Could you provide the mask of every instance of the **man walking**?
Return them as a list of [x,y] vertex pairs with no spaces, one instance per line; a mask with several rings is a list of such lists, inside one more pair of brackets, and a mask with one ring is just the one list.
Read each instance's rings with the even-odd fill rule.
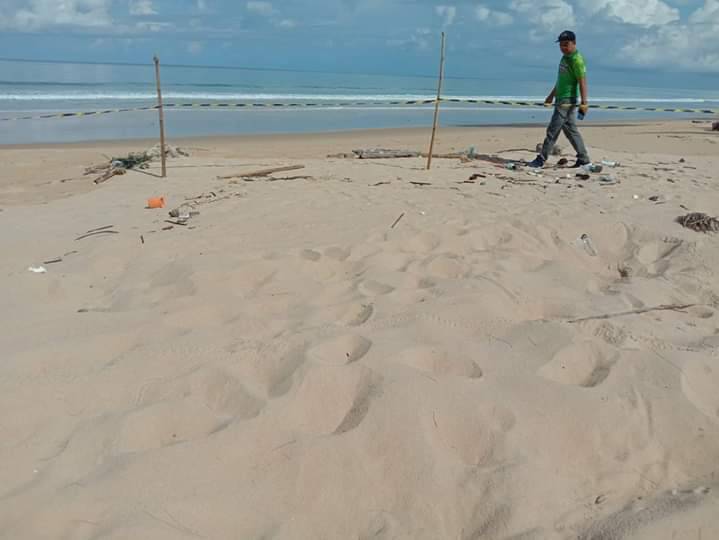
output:
[[543,167],[559,136],[560,132],[564,133],[576,152],[577,159],[573,166],[576,168],[591,162],[577,125],[575,116],[578,100],[581,96],[578,109],[581,116],[585,115],[588,111],[586,69],[584,59],[577,49],[576,42],[576,35],[570,31],[563,31],[557,40],[563,55],[559,65],[559,71],[556,85],[545,100],[545,106],[549,107],[554,103],[555,107],[541,152],[528,166],[536,168]]

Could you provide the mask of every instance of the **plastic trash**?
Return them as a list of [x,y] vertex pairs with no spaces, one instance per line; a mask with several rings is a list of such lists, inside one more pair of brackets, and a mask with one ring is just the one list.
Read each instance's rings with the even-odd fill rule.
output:
[[583,170],[589,173],[598,173],[602,172],[603,168],[600,164],[589,163],[582,166]]
[[47,273],[47,271],[43,266],[33,267],[32,266],[28,268],[28,271],[35,273]]
[[147,208],[151,209],[155,209],[164,208],[165,204],[165,201],[163,197],[155,197],[147,200]]
[[601,160],[601,164],[604,166],[611,168],[619,167],[620,165],[620,163],[616,161]]
[[469,159],[473,159],[477,156],[476,149],[474,146],[470,146],[467,152],[467,156]]
[[580,238],[581,241],[586,252],[591,256],[597,256],[597,252],[592,243],[590,238],[585,232]]
[[519,167],[517,163],[512,162],[505,164],[505,168],[509,170],[518,170]]
[[619,183],[619,180],[613,175],[602,175],[599,179],[600,184],[603,185],[614,185]]

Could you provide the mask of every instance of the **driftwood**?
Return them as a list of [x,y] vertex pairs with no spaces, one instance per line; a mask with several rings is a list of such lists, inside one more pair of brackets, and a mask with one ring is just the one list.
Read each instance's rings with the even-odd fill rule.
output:
[[420,157],[421,153],[417,151],[376,148],[374,149],[360,149],[351,151],[360,159],[379,159],[402,158],[407,158]]
[[95,178],[93,182],[96,184],[100,184],[105,182],[111,178],[117,175],[122,175],[126,174],[127,170],[123,168],[117,168],[111,167],[113,168],[108,168],[108,170],[97,178]]
[[100,231],[99,231],[88,233],[79,237],[75,239],[77,241],[90,237],[107,234],[120,234],[116,231],[110,230],[102,230]]
[[283,172],[297,170],[305,168],[305,165],[295,165],[293,166],[288,166],[271,168],[251,171],[244,173],[238,173],[230,175],[222,176],[218,176],[218,178],[223,180],[237,178],[254,177],[258,177],[267,176],[274,173],[279,172]]

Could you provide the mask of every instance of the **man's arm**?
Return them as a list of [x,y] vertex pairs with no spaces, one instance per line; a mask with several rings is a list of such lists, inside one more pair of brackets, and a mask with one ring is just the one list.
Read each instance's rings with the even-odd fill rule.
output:
[[588,86],[586,77],[582,77],[584,78],[579,79],[579,83],[581,98],[581,104],[587,104],[588,102]]
[[556,93],[556,85],[555,85],[545,100],[545,104],[552,104],[554,100]]
[[581,103],[579,107],[579,113],[586,114],[588,110],[588,86],[586,77],[582,77],[579,81],[580,92],[581,96]]

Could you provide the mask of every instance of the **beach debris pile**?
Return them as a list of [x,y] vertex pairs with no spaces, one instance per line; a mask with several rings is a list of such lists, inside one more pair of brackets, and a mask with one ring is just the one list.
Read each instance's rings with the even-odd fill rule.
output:
[[[99,174],[93,181],[96,184],[100,184],[115,176],[126,174],[127,170],[138,169],[147,169],[152,161],[160,159],[162,154],[159,143],[143,152],[132,152],[123,157],[115,157],[109,158],[107,162],[91,166],[85,169],[84,175]],[[188,157],[189,153],[182,148],[165,145],[165,156],[168,158]]]
[[712,232],[719,232],[719,219],[707,215],[703,213],[691,213],[684,216],[677,217],[675,221],[684,227],[699,232],[707,233]]

